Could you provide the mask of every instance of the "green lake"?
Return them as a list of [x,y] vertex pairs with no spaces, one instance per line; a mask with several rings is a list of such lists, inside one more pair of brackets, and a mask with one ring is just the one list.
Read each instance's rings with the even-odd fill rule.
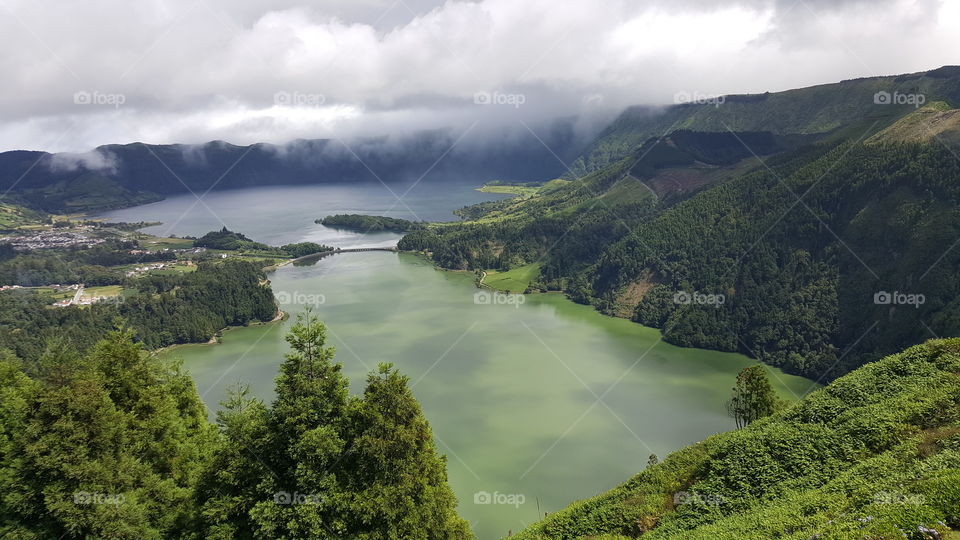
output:
[[[755,362],[743,355],[674,347],[661,341],[659,331],[605,316],[553,294],[531,295],[520,301],[476,302],[472,275],[439,271],[419,256],[381,251],[334,255],[309,266],[283,266],[269,277],[283,309],[292,315],[314,304],[356,393],[361,391],[366,372],[381,362],[392,362],[407,376],[433,428],[438,450],[447,456],[450,481],[460,500],[459,510],[481,539],[502,537],[569,503],[617,486],[644,467],[651,452],[661,457],[683,446],[735,426],[723,409],[738,370]],[[163,353],[183,359],[207,405],[215,409],[229,386],[243,380],[262,398],[271,400],[275,375],[287,346],[282,337],[292,321],[228,330],[219,345],[186,345]],[[771,370],[777,389],[784,398],[794,399],[811,389],[811,381]]]

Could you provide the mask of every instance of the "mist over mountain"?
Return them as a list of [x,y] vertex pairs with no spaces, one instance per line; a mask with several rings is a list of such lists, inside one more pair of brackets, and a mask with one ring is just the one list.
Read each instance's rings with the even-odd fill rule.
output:
[[284,145],[261,143],[242,147],[218,140],[199,145],[110,144],[85,153],[56,153],[17,151],[0,153],[0,187],[14,201],[49,212],[107,209],[152,201],[173,194],[256,186],[354,182],[394,184],[416,182],[460,182],[478,184],[495,179],[511,181],[544,181],[560,176],[588,141],[569,118],[535,128],[503,130],[498,135],[468,131],[436,130],[410,135],[346,140],[336,139],[297,140]]

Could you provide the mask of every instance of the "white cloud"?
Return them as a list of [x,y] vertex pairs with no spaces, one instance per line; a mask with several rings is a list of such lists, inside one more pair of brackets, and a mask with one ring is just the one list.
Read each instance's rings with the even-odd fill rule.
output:
[[[85,150],[106,142],[197,142],[221,138],[239,144],[261,141],[282,142],[296,138],[344,137],[479,123],[484,127],[589,112],[604,118],[630,103],[666,103],[679,90],[719,93],[777,90],[853,77],[916,71],[950,63],[960,41],[957,1],[903,0],[828,2],[824,0],[747,0],[722,4],[700,1],[565,0],[395,1],[382,0],[309,2],[280,0],[269,3],[237,0],[123,2],[119,0],[29,2],[25,0],[0,0],[0,69],[5,76],[0,92],[0,149]],[[523,107],[475,105],[474,93],[495,91],[525,95]],[[76,105],[74,95],[78,90],[115,98]],[[275,101],[278,92],[307,97],[292,104]]]

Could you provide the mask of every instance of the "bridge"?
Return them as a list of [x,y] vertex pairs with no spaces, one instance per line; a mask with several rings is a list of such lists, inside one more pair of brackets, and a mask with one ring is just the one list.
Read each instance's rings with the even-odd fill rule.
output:
[[398,252],[397,246],[386,246],[384,247],[374,247],[352,248],[336,248],[332,250],[324,251],[310,254],[288,261],[289,263],[293,263],[309,259],[317,259],[336,254],[344,253],[377,251]]
[[[371,251],[386,251],[397,252],[398,250],[397,246],[388,246],[386,247],[378,247],[356,248],[345,248],[347,249],[336,248],[332,253],[358,252]],[[328,254],[332,252],[319,252],[322,254]]]

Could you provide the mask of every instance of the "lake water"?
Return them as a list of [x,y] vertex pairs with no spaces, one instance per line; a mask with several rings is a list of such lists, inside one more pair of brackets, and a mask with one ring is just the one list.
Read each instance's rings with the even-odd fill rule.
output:
[[[329,337],[356,393],[361,391],[366,372],[381,362],[392,362],[407,376],[432,426],[439,451],[447,456],[450,481],[460,501],[459,510],[481,539],[498,538],[523,528],[541,516],[620,484],[644,467],[651,452],[660,456],[734,426],[723,410],[737,371],[755,362],[741,355],[675,347],[661,341],[659,332],[624,320],[610,318],[554,294],[525,296],[523,303],[476,303],[472,274],[441,272],[420,256],[405,253],[369,252],[334,255],[307,266],[283,266],[269,277],[284,310],[294,315],[311,304],[327,326]],[[383,213],[394,201],[386,197],[364,204],[364,188],[314,187],[223,192],[204,200],[213,209],[185,210],[197,199],[182,197],[110,214],[112,219],[153,220],[183,216],[173,230],[194,236],[216,227],[215,215],[252,238],[276,244],[309,239],[345,246],[396,242],[396,235],[370,237],[335,237],[311,220],[336,212]],[[255,393],[269,401],[286,346],[283,337],[293,320],[282,323],[228,330],[219,345],[189,345],[164,353],[183,359],[206,403],[214,409],[230,385],[241,381],[251,384]],[[490,196],[455,187],[430,187],[420,199],[411,192],[409,206],[425,220],[448,218],[449,210]],[[778,393],[790,399],[810,389],[810,381],[771,370]]]
[[250,188],[173,196],[162,201],[141,206],[106,212],[93,216],[116,222],[161,221],[162,225],[145,228],[144,232],[161,236],[199,236],[226,226],[231,230],[241,232],[254,240],[272,245],[309,241],[343,248],[394,245],[400,236],[392,232],[364,234],[327,228],[313,222],[328,215],[357,213],[388,216],[418,221],[450,221],[458,219],[451,211],[466,205],[507,197],[503,195],[477,192],[473,184],[433,182],[382,185],[377,183]]

